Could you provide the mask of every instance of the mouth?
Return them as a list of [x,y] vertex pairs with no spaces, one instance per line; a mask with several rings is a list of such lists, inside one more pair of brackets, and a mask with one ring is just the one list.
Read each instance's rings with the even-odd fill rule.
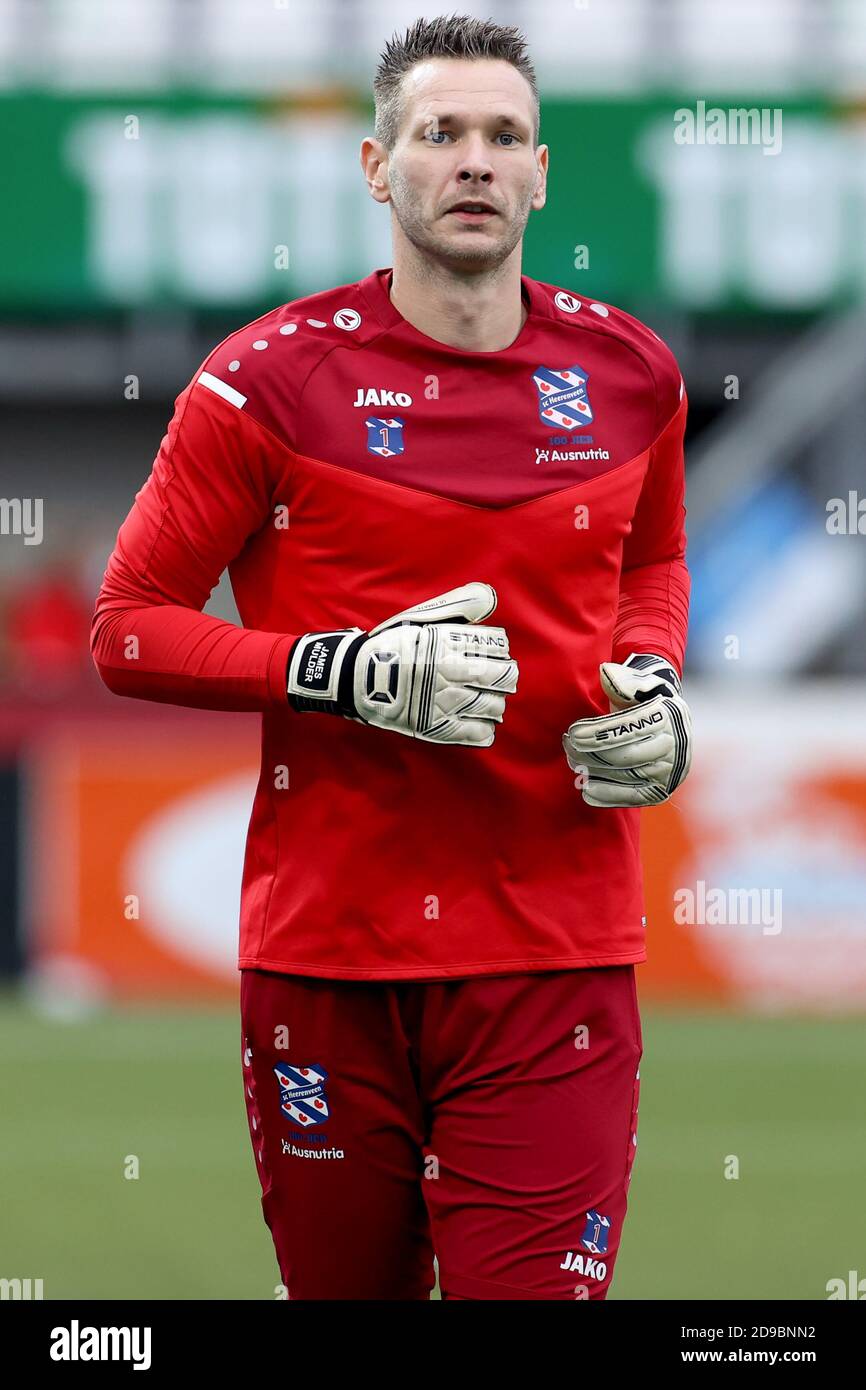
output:
[[495,209],[485,202],[476,200],[464,200],[454,205],[446,215],[453,216],[468,224],[480,222],[497,215]]

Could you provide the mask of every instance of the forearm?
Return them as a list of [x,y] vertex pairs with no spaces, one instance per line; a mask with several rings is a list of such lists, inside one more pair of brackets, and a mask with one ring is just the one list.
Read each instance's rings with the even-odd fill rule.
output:
[[649,563],[624,572],[621,580],[619,606],[614,630],[611,660],[622,663],[633,651],[655,653],[672,661],[678,672],[682,674],[687,637],[690,589],[690,577],[684,558],[678,557],[667,561]]
[[253,711],[286,704],[286,668],[294,636],[250,630],[179,605],[112,601],[101,594],[92,625],[91,646],[94,662],[101,679],[114,694],[206,709]]

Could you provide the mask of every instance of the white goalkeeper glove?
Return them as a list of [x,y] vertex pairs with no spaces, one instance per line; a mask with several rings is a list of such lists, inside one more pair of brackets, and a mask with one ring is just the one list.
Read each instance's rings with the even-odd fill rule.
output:
[[481,625],[496,607],[497,595],[490,585],[475,581],[408,608],[367,631],[356,628],[305,634],[296,641],[289,656],[287,694],[294,709],[334,714],[428,741],[486,747],[493,743],[497,723],[502,722],[506,695],[516,691],[518,668],[511,656],[505,629]]
[[651,805],[665,801],[688,774],[691,762],[691,714],[682,696],[679,677],[668,659],[653,655],[632,653],[623,664],[606,662],[599,667],[602,688],[609,698],[612,714],[581,719],[571,725],[562,740],[571,771],[583,774],[581,789],[585,803],[600,807],[630,807]]

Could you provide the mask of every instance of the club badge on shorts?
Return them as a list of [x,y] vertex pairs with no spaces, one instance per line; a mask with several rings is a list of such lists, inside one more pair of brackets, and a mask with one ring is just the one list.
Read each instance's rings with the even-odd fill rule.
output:
[[593,1210],[586,1212],[586,1224],[580,1240],[580,1245],[593,1254],[607,1254],[610,1229],[610,1219]]
[[279,1064],[273,1068],[280,1086],[281,1110],[287,1118],[304,1128],[324,1123],[331,1114],[323,1088],[329,1074],[320,1067],[299,1067],[286,1064]]

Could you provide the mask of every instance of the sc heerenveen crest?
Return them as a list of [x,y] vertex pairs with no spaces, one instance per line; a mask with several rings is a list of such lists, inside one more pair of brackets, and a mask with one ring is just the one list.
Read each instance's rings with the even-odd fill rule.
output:
[[568,430],[590,424],[594,417],[587,390],[588,375],[579,365],[561,369],[551,369],[541,366],[534,372],[533,377],[539,396],[539,414],[542,422],[549,427]]
[[286,1064],[279,1064],[273,1068],[280,1087],[281,1109],[285,1116],[305,1129],[323,1123],[329,1118],[329,1108],[324,1091],[324,1084],[327,1080],[327,1074],[322,1067],[299,1067]]

